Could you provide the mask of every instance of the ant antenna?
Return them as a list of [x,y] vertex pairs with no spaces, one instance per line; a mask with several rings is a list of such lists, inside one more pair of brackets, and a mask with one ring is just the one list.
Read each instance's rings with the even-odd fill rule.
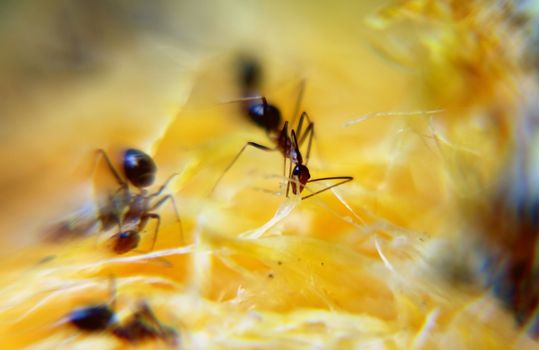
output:
[[334,177],[328,177],[312,179],[307,182],[309,183],[328,180],[343,180],[341,181],[317,191],[301,198],[303,200],[307,199],[321,193],[341,185],[351,181],[353,180],[353,177],[349,176],[338,176]]

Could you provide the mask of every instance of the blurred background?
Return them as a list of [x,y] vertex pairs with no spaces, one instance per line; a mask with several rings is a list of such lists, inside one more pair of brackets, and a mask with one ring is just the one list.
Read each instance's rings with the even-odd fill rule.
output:
[[[152,154],[159,168],[157,185],[176,172],[180,174],[170,187],[178,202],[186,233],[186,244],[204,243],[214,252],[226,249],[243,258],[208,267],[174,261],[175,273],[147,270],[147,274],[165,275],[184,286],[196,285],[202,296],[219,305],[207,306],[217,325],[228,315],[221,302],[230,299],[239,320],[252,308],[279,313],[309,309],[365,315],[377,321],[364,334],[337,322],[326,329],[340,329],[359,344],[367,344],[374,337],[389,348],[536,348],[526,334],[536,335],[539,292],[537,253],[538,214],[537,91],[537,5],[530,1],[340,1],[329,3],[306,1],[266,1],[122,0],[0,1],[0,198],[0,255],[6,258],[36,248],[60,255],[59,244],[44,243],[48,233],[64,223],[71,223],[93,239],[99,228],[83,229],[76,223],[95,216],[98,196],[107,191],[103,183],[111,180],[94,152],[103,148],[117,166],[121,163],[121,151],[131,146]],[[265,133],[247,120],[236,105],[227,103],[241,96],[237,75],[240,60],[249,56],[262,66],[261,92],[282,109],[284,119],[291,121],[301,81],[306,82],[300,109],[306,109],[317,126],[310,167],[312,176],[353,176],[355,181],[302,203],[267,233],[276,240],[244,243],[240,233],[262,227],[282,207],[283,197],[267,193],[277,189],[282,161],[279,155],[248,152],[225,177],[214,198],[208,192],[230,160],[247,140],[270,145]],[[306,263],[282,272],[287,278],[268,288],[266,270],[282,252],[287,259],[304,256]],[[170,227],[170,213],[165,213],[159,248],[178,245]],[[319,259],[328,259],[341,269],[330,276],[318,270]],[[176,306],[189,316],[188,301],[169,298],[162,307]],[[213,327],[183,320],[186,330],[216,332]],[[263,331],[256,334],[267,347],[283,345]],[[67,243],[62,249],[78,252],[93,250]],[[329,335],[320,344],[343,347]],[[116,271],[117,278],[134,273],[134,269]],[[263,278],[250,276],[250,271],[264,271]],[[8,285],[11,266],[3,267]],[[266,265],[262,268],[248,259],[259,259]],[[205,238],[205,230],[221,238]],[[39,284],[39,276],[27,284]]]

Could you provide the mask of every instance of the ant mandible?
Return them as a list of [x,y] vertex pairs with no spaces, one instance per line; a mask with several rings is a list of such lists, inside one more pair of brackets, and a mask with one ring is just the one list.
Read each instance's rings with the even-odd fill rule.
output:
[[[152,158],[142,151],[135,149],[127,149],[123,155],[123,169],[126,179],[122,179],[103,149],[98,149],[98,154],[104,158],[109,169],[120,186],[114,195],[110,197],[106,208],[102,210],[101,219],[104,229],[108,229],[113,224],[118,224],[119,232],[112,236],[114,253],[122,254],[136,248],[140,240],[140,234],[144,229],[151,218],[157,221],[152,242],[151,251],[154,248],[161,221],[160,215],[153,212],[168,200],[172,203],[176,219],[179,225],[181,242],[183,242],[183,229],[174,198],[169,194],[165,195],[152,204],[153,199],[159,197],[176,173],[169,177],[156,193],[149,194],[145,188],[153,184],[157,168]],[[140,191],[136,194],[129,190],[129,183]]]

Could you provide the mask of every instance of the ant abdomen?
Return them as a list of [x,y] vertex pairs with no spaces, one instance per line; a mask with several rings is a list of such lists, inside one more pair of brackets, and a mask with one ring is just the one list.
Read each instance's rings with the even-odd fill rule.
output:
[[126,178],[136,187],[140,188],[147,187],[153,184],[157,168],[152,158],[148,154],[136,149],[127,149],[124,154],[123,165]]
[[282,122],[282,118],[280,110],[275,106],[271,104],[267,103],[251,103],[248,108],[248,114],[250,119],[258,126],[264,129],[268,132],[278,130]]

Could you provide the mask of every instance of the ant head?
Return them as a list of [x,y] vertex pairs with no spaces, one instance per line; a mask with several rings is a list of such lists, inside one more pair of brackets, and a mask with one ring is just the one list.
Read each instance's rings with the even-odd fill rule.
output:
[[78,329],[91,332],[94,331],[102,331],[106,329],[114,322],[115,314],[109,305],[105,304],[98,304],[100,305],[95,305],[77,309],[72,312],[69,316],[69,322],[76,326]]
[[263,128],[268,132],[277,131],[280,125],[282,120],[281,113],[277,107],[271,104],[267,103],[264,98],[262,103],[258,103],[250,104],[248,108],[248,113],[250,118],[254,123]]
[[299,184],[295,182],[295,181],[291,183],[293,193],[296,194],[301,193],[303,189],[309,180],[311,176],[309,170],[305,165],[301,164],[297,164],[294,168],[292,172],[292,179],[297,181]]
[[117,234],[113,237],[114,241],[113,249],[116,254],[122,254],[130,251],[134,249],[138,246],[140,240],[140,236],[138,232],[134,230],[127,230],[129,231],[124,231]]
[[129,149],[125,151],[123,159],[123,167],[126,178],[136,187],[140,188],[150,186],[154,181],[157,168],[152,158],[148,154],[136,149]]

